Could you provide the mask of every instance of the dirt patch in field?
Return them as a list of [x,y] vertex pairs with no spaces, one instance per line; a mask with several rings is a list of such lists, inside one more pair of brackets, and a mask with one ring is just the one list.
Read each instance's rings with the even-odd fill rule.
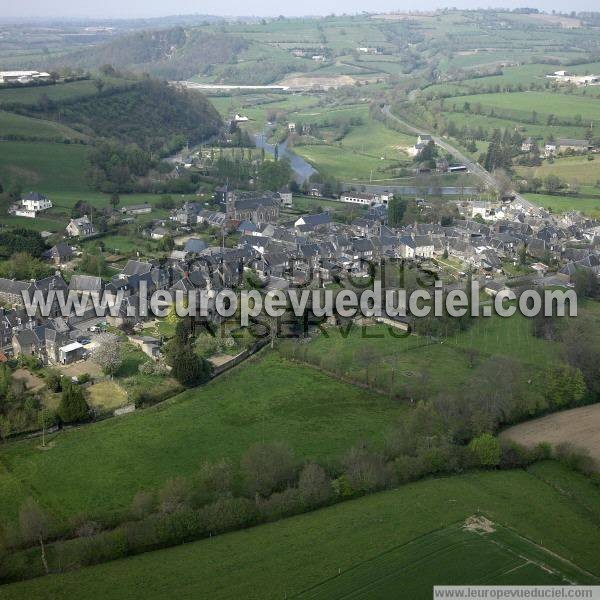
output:
[[596,465],[600,468],[600,403],[565,411],[517,425],[503,432],[500,437],[512,440],[525,446],[532,447],[544,441],[554,446],[562,442],[569,442],[577,446],[588,450]]
[[14,371],[12,376],[13,380],[22,382],[26,390],[29,391],[36,390],[41,388],[45,385],[43,380],[39,377],[33,374],[29,371],[25,369],[18,369]]
[[68,377],[78,377],[86,373],[93,377],[99,377],[103,376],[102,370],[100,366],[92,360],[88,360],[84,361],[81,361],[64,366],[59,364],[58,368],[61,370],[62,374]]
[[[278,83],[278,85],[285,86],[292,88],[300,88],[304,89],[311,88],[317,88],[326,89],[352,85],[356,83],[357,79],[348,75],[331,76],[323,77],[303,75],[290,75]],[[363,81],[362,77],[359,81]]]
[[578,28],[582,26],[581,20],[576,18],[559,15],[537,14],[533,14],[528,16],[533,20],[538,21],[545,23],[559,25],[565,28]]
[[464,525],[463,524],[464,529],[477,533],[491,533],[495,531],[493,522],[486,518],[480,515],[474,515],[466,519]]

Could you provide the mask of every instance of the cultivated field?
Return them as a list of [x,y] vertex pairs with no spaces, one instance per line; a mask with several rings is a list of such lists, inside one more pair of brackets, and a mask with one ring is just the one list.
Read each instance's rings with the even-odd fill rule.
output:
[[[585,582],[595,580],[565,561],[549,553],[512,531],[481,517],[473,516],[464,521],[438,530],[405,544],[387,551],[372,559],[358,565],[336,577],[332,577],[299,595],[302,600],[341,600],[349,597],[366,600],[372,598],[395,598],[400,590],[405,597],[429,599],[432,586],[457,582],[482,585],[559,585],[574,581]],[[465,565],[471,565],[466,571]]]
[[547,442],[554,445],[566,442],[588,450],[600,469],[600,404],[594,404],[549,415],[519,424],[504,431],[502,437],[513,440],[520,444],[531,447],[543,442]]
[[[453,584],[480,583],[563,583],[565,579],[583,584],[598,583],[600,556],[597,551],[600,540],[596,523],[600,515],[600,491],[586,479],[551,462],[524,470],[477,473],[423,481],[388,492],[375,494],[281,521],[78,571],[7,586],[1,590],[5,600],[34,600],[68,594],[87,598],[120,599],[176,597],[182,599],[208,597],[214,600],[240,598],[263,600],[299,597],[333,598],[346,597],[389,599],[398,598],[398,585],[410,587],[410,598],[430,600],[432,582]],[[482,515],[494,523],[495,533],[484,534],[462,530],[460,524],[474,515]]]

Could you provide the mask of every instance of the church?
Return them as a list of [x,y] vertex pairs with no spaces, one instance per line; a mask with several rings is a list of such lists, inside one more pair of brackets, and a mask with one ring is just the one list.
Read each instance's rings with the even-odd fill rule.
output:
[[253,195],[242,194],[238,192],[228,192],[226,199],[226,213],[228,218],[232,220],[247,221],[251,221],[256,224],[263,223],[276,223],[279,217],[279,213],[281,204],[281,200],[275,193],[267,192],[259,196]]

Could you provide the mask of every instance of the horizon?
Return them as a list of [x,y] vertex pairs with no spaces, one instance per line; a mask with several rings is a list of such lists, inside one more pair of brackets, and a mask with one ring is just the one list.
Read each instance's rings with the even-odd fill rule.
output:
[[563,3],[542,1],[524,2],[505,0],[494,6],[481,6],[478,0],[467,0],[452,6],[433,0],[422,3],[412,3],[400,7],[396,4],[385,0],[370,4],[368,11],[364,9],[364,3],[353,0],[345,4],[343,12],[337,12],[339,3],[335,0],[325,2],[310,0],[302,4],[301,11],[287,6],[283,8],[270,0],[261,0],[256,3],[256,8],[245,14],[238,10],[239,2],[235,0],[226,0],[220,3],[220,14],[209,10],[199,10],[191,6],[189,0],[176,0],[168,5],[168,10],[163,10],[163,3],[133,3],[126,7],[114,0],[107,0],[100,10],[97,4],[78,4],[75,11],[71,8],[72,0],[59,0],[53,4],[52,9],[38,0],[27,0],[19,5],[5,8],[0,23],[15,23],[31,21],[43,21],[47,22],[93,20],[133,20],[198,17],[234,19],[275,18],[282,16],[289,18],[322,18],[328,16],[359,16],[363,14],[392,13],[425,13],[433,11],[454,10],[510,10],[530,8],[546,13],[598,12],[594,3],[589,0],[579,0],[566,7]]

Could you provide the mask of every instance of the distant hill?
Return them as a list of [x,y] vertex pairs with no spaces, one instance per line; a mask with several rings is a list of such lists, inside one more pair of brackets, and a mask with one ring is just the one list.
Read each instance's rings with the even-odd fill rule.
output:
[[186,79],[210,69],[211,65],[228,64],[242,51],[248,47],[248,42],[239,37],[222,33],[208,33],[204,30],[186,29],[182,27],[173,27],[166,29],[137,32],[119,37],[106,44],[67,54],[48,65],[49,68],[67,66],[95,70],[108,63],[119,69],[127,69],[140,73],[148,73],[154,76],[170,79]]
[[221,120],[215,109],[201,93],[175,89],[164,82],[146,79],[102,90],[92,95],[56,101],[46,98],[34,104],[10,105],[10,110],[33,117],[59,122],[91,138],[113,139],[123,143],[134,143],[145,149],[156,151],[174,148],[184,142],[197,143],[215,135],[221,127]]

